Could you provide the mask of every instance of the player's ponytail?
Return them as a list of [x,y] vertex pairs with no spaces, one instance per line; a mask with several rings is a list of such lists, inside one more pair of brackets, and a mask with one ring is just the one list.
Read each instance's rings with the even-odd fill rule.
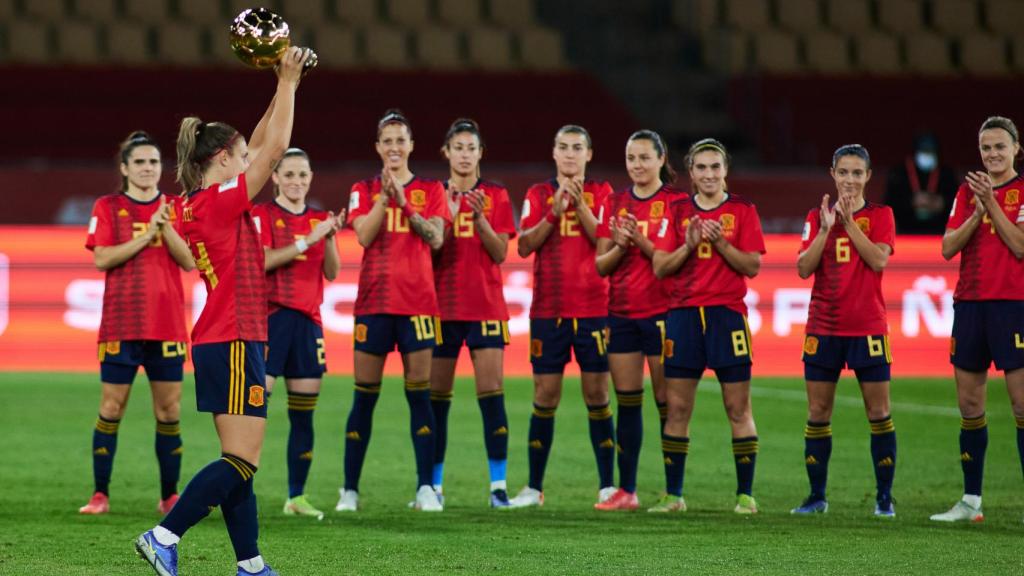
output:
[[197,117],[186,117],[181,124],[177,141],[177,179],[186,193],[196,190],[202,184],[203,174],[208,167],[213,157],[221,151],[226,150],[230,155],[233,144],[240,134],[235,129],[226,124],[218,122],[206,123]]
[[677,179],[677,173],[673,168],[668,157],[668,149],[662,137],[656,131],[644,129],[633,133],[628,139],[627,144],[637,140],[647,140],[651,143],[659,159],[664,159],[665,161],[659,172],[659,177],[663,184],[669,185],[674,184]]
[[[157,143],[147,132],[140,130],[136,130],[127,136],[121,143],[119,147],[118,157],[121,164],[127,166],[132,152],[136,147],[143,146],[153,146],[160,154],[160,149]],[[127,192],[128,188],[128,180],[127,176],[122,176],[121,192]]]

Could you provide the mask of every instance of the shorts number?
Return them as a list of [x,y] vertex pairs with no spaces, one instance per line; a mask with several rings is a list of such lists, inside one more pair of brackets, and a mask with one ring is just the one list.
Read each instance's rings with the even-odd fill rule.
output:
[[871,336],[867,336],[867,339],[869,356],[874,357],[885,355],[885,343],[883,338],[876,338]]
[[1015,348],[1018,349],[1024,349],[1024,341],[1022,341],[1022,339],[1021,334],[1017,333],[1014,334],[1014,338]]
[[410,318],[415,330],[417,340],[421,341],[435,338],[434,318],[429,315],[420,315],[410,317]]
[[460,212],[457,217],[454,229],[454,236],[461,238],[471,238],[474,234],[474,227],[473,214],[470,212]]
[[710,243],[711,242],[703,241],[698,245],[697,254],[699,259],[710,259],[712,256],[712,247]]
[[165,358],[181,357],[186,355],[187,351],[187,346],[185,342],[165,341],[162,344],[162,356]]
[[322,365],[326,365],[325,350],[325,338],[316,338],[317,348],[317,352],[316,350],[318,364]]
[[[149,225],[148,223],[140,222],[133,222],[132,225],[133,232],[132,237],[133,239],[143,235],[147,232]],[[162,246],[162,234],[156,234],[147,246],[156,247]]]
[[498,320],[492,320],[490,321],[481,321],[481,332],[483,336],[502,336],[502,322]]
[[206,277],[209,283],[211,291],[217,288],[219,280],[211,262],[204,242],[196,242],[195,246],[198,257],[196,260],[196,265],[201,274]]
[[734,351],[734,356],[745,356],[749,354],[749,343],[747,338],[747,334],[745,330],[736,330],[731,333],[731,338]]
[[598,330],[591,333],[596,342],[598,354],[601,356],[606,356],[606,345],[603,331]]
[[836,238],[836,261],[840,263],[846,263],[850,261],[850,254],[849,238]]

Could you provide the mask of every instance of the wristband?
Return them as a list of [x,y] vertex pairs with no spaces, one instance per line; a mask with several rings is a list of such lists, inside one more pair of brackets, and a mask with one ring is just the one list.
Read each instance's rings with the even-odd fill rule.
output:
[[553,225],[557,225],[559,223],[560,217],[549,211],[545,218],[547,222]]
[[401,207],[401,212],[407,219],[411,219],[416,213],[411,207],[408,202]]
[[309,246],[305,239],[301,238],[296,240],[294,245],[300,255],[308,250]]

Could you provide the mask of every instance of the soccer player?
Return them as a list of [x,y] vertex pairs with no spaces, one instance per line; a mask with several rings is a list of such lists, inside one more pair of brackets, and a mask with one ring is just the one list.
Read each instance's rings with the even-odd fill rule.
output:
[[635,510],[640,506],[636,491],[638,466],[643,433],[642,409],[645,356],[649,368],[659,415],[667,410],[664,371],[661,357],[668,300],[665,282],[655,277],[651,265],[654,248],[653,240],[670,203],[686,196],[671,188],[677,176],[669,163],[667,148],[660,135],[650,130],[640,130],[629,137],[625,150],[626,167],[633,185],[607,197],[602,208],[603,217],[597,229],[597,269],[600,276],[610,277],[609,312],[608,362],[618,404],[617,444],[620,487],[611,498],[594,506],[599,510]]
[[728,192],[725,185],[730,159],[722,142],[708,138],[691,145],[686,161],[694,190],[690,198],[673,204],[657,235],[652,266],[657,277],[671,279],[664,351],[668,396],[668,415],[662,439],[665,468],[669,488],[662,512],[685,511],[686,505],[682,494],[686,457],[689,450],[689,423],[694,406],[697,385],[706,367],[713,369],[721,385],[724,405],[732,433],[732,443],[737,479],[737,503],[733,511],[739,514],[754,514],[758,510],[752,489],[758,446],[758,439],[750,402],[751,343],[744,299],[747,290],[745,278],[753,278],[758,273],[765,248],[758,213],[751,202]]
[[585,179],[585,169],[593,154],[590,134],[581,126],[567,125],[556,132],[553,153],[558,175],[549,181],[532,186],[527,192],[521,216],[521,236],[517,248],[521,258],[535,253],[534,269],[530,351],[534,377],[534,408],[528,435],[529,463],[529,482],[511,502],[513,507],[540,506],[544,502],[543,479],[554,436],[554,416],[561,397],[564,368],[573,350],[581,371],[583,395],[589,414],[590,435],[599,473],[599,503],[614,495],[614,426],[608,396],[608,365],[606,347],[608,282],[598,275],[594,263],[599,208],[611,192],[609,183]]
[[954,294],[954,314],[950,358],[954,368],[961,419],[960,448],[965,494],[949,511],[931,516],[936,521],[983,521],[981,502],[984,462],[988,441],[987,421],[985,416],[987,371],[992,363],[1004,373],[1017,428],[1017,447],[1024,470],[1024,333],[1024,296],[1020,290],[1024,278],[1024,207],[1020,204],[1024,182],[1015,169],[1015,160],[1021,151],[1018,129],[1009,118],[994,116],[984,121],[979,132],[979,150],[985,170],[969,172],[955,199],[942,245],[942,255],[948,260],[960,253],[960,276]]
[[450,173],[447,183],[447,199],[453,220],[443,247],[435,260],[434,281],[440,308],[441,342],[434,349],[430,380],[430,397],[435,420],[435,450],[432,482],[437,493],[441,495],[447,438],[448,415],[452,400],[456,363],[464,342],[469,351],[474,370],[477,397],[482,417],[490,480],[490,507],[501,508],[509,506],[506,481],[508,434],[508,422],[504,403],[503,376],[504,347],[509,343],[508,321],[509,316],[504,296],[500,265],[506,258],[509,239],[516,234],[509,194],[505,188],[480,178],[480,161],[485,147],[477,123],[468,119],[458,119],[449,128],[442,151],[449,163]]
[[161,495],[157,506],[161,513],[167,513],[176,502],[182,450],[179,423],[181,386],[186,349],[182,282],[179,267],[189,271],[195,266],[187,246],[174,227],[181,221],[177,198],[169,199],[157,189],[162,170],[161,153],[156,142],[145,132],[135,131],[122,142],[119,153],[122,188],[121,192],[100,197],[94,204],[85,247],[92,251],[97,268],[105,272],[105,287],[99,337],[99,354],[102,388],[99,415],[94,429],[92,450],[95,491],[90,501],[78,511],[83,514],[106,514],[109,510],[109,486],[117,444],[117,435],[138,367],[144,365],[150,384],[156,421],[156,452],[160,473]]
[[833,410],[837,383],[842,369],[848,367],[855,372],[861,389],[871,430],[871,453],[877,488],[874,515],[882,517],[895,517],[891,494],[896,462],[896,435],[890,412],[889,388],[891,356],[885,307],[881,286],[883,271],[895,245],[895,221],[890,207],[865,201],[864,189],[871,176],[870,156],[864,146],[844,145],[835,151],[830,172],[836,185],[836,202],[831,205],[829,195],[823,196],[820,207],[809,211],[804,227],[797,267],[801,278],[814,277],[803,355],[808,403],[808,418],[805,430],[805,459],[811,493],[792,514],[827,513],[826,485],[832,442],[830,421]]
[[418,510],[434,512],[444,510],[441,501],[432,487],[435,437],[435,424],[430,402],[430,374],[433,349],[440,335],[437,298],[434,286],[431,251],[440,249],[443,243],[445,224],[451,222],[443,186],[439,181],[418,177],[410,171],[408,163],[413,147],[411,124],[399,110],[388,110],[378,123],[376,149],[384,165],[380,176],[358,182],[351,189],[348,220],[364,250],[355,305],[354,356],[354,401],[346,424],[345,477],[336,511],[357,511],[359,503],[359,482],[371,433],[374,408],[379,396],[386,355],[397,347],[403,362],[406,398],[410,408],[410,425],[417,470],[417,489],[414,507]]
[[238,563],[237,575],[277,575],[264,561],[257,546],[258,529],[257,508],[253,485],[265,433],[266,412],[264,351],[267,337],[267,296],[263,249],[251,211],[251,202],[270,177],[275,163],[287,149],[293,124],[295,92],[309,51],[292,46],[275,68],[278,81],[274,98],[248,141],[229,125],[187,117],[182,121],[178,138],[178,180],[189,194],[182,209],[182,228],[207,289],[208,299],[191,335],[198,410],[212,413],[223,456],[207,465],[192,478],[177,503],[158,525],[137,538],[135,548],[161,576],[177,575],[177,544],[186,531],[220,506]]
[[323,300],[323,279],[333,280],[339,272],[340,260],[334,237],[344,222],[344,217],[310,207],[305,203],[313,176],[308,155],[300,148],[289,148],[271,173],[275,194],[274,199],[254,207],[253,214],[264,246],[269,296],[268,351],[266,362],[266,392],[269,397],[277,376],[284,376],[288,397],[288,414],[290,425],[287,448],[288,482],[289,495],[284,505],[285,515],[311,516],[321,520],[324,514],[310,503],[305,494],[305,485],[312,462],[314,437],[313,416],[326,364],[320,306]]

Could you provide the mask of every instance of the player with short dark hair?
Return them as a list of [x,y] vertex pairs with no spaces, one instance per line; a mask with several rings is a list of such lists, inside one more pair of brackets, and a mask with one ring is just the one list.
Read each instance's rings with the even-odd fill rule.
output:
[[1015,162],[1021,151],[1017,127],[1010,119],[993,115],[984,122],[979,131],[979,151],[985,171],[970,171],[956,195],[942,245],[942,255],[948,260],[960,253],[960,275],[954,294],[954,318],[949,358],[954,367],[961,421],[960,444],[961,462],[964,479],[964,496],[949,511],[931,516],[936,521],[982,521],[983,517],[981,504],[984,464],[988,441],[986,409],[987,371],[994,362],[995,369],[1003,371],[1016,422],[1018,451],[1024,471],[1024,315],[1024,296],[1020,290],[1024,279],[1024,208],[1021,201],[1024,181],[1015,169]]
[[534,376],[534,408],[528,435],[530,481],[512,501],[513,507],[539,506],[544,502],[543,479],[554,436],[554,416],[562,394],[563,371],[573,352],[580,367],[584,400],[587,406],[591,441],[597,462],[599,479],[598,501],[602,502],[614,495],[614,426],[608,396],[608,366],[606,345],[608,282],[598,275],[594,264],[597,226],[600,219],[596,212],[612,191],[609,183],[585,179],[586,167],[593,154],[590,135],[582,126],[565,125],[556,133],[552,155],[557,167],[556,178],[532,186],[527,192],[521,216],[521,234],[518,244],[519,256],[524,257],[534,254],[533,298],[530,312],[531,336],[530,353]]
[[758,274],[765,247],[759,217],[753,203],[727,191],[726,182],[730,159],[722,142],[709,138],[697,142],[690,147],[686,160],[693,188],[690,198],[673,203],[656,238],[653,268],[658,278],[670,278],[670,309],[667,316],[664,349],[665,371],[668,387],[668,414],[662,441],[665,466],[669,487],[663,512],[679,512],[687,510],[682,493],[686,459],[689,449],[689,423],[694,406],[697,386],[706,368],[713,369],[720,383],[725,407],[732,433],[732,446],[737,478],[737,503],[733,511],[739,514],[754,514],[758,510],[752,489],[758,446],[758,438],[750,404],[751,342],[744,300],[747,290],[745,279]]
[[809,410],[805,433],[805,459],[811,494],[791,513],[810,514],[827,512],[826,485],[832,446],[831,418],[839,376],[845,366],[854,371],[860,385],[871,430],[871,453],[876,480],[876,502],[874,514],[880,517],[895,517],[891,492],[896,463],[896,434],[891,416],[889,392],[891,356],[885,307],[881,286],[883,271],[895,247],[895,223],[892,208],[865,200],[864,189],[871,177],[870,157],[865,147],[854,144],[836,149],[830,171],[836,186],[836,203],[829,205],[830,195],[823,196],[820,206],[809,212],[804,226],[797,268],[801,278],[814,277],[803,354]]
[[181,385],[186,351],[186,330],[184,322],[183,289],[179,269],[192,270],[195,265],[185,243],[176,230],[181,216],[179,198],[163,195],[157,188],[162,171],[161,152],[156,142],[145,132],[135,131],[122,142],[118,157],[123,186],[120,192],[101,197],[94,204],[85,247],[92,251],[97,268],[105,272],[105,287],[98,339],[102,389],[99,413],[93,433],[92,453],[95,491],[89,502],[78,510],[83,514],[106,514],[109,510],[109,486],[117,444],[118,430],[139,365],[144,367],[152,390],[154,414],[156,418],[156,452],[160,473],[161,495],[157,506],[161,513],[167,513],[178,499],[177,488],[180,472],[182,445],[179,426]]
[[354,311],[354,399],[346,427],[345,458],[345,478],[335,510],[355,512],[359,506],[359,482],[371,433],[373,414],[380,391],[386,356],[397,347],[402,357],[406,397],[410,410],[410,425],[417,468],[417,489],[414,508],[424,511],[441,511],[444,507],[432,486],[434,461],[435,423],[430,403],[430,375],[432,351],[440,336],[437,296],[434,286],[431,252],[442,248],[446,224],[451,222],[443,186],[439,181],[416,176],[409,168],[409,157],[414,148],[411,125],[399,110],[388,110],[378,123],[375,148],[384,165],[380,176],[358,182],[351,189],[348,220],[364,250]]
[[314,438],[313,417],[326,365],[325,346],[320,310],[323,299],[324,279],[333,280],[340,270],[340,259],[334,237],[344,224],[344,211],[339,215],[309,206],[306,201],[313,175],[308,154],[299,148],[289,148],[273,170],[274,199],[256,206],[252,213],[260,233],[265,255],[269,298],[268,343],[266,366],[266,387],[268,398],[278,375],[285,378],[290,427],[287,445],[288,495],[283,511],[287,515],[302,515],[322,519],[323,513],[310,503],[305,493],[305,485],[312,462]]
[[645,357],[650,373],[655,398],[663,428],[667,405],[662,353],[668,298],[665,282],[655,277],[650,260],[654,252],[654,240],[670,203],[687,196],[671,187],[677,177],[669,162],[667,147],[659,134],[649,130],[641,130],[628,137],[625,154],[626,167],[633,185],[607,196],[602,209],[603,218],[599,224],[596,262],[598,273],[609,278],[608,360],[618,406],[617,440],[620,487],[610,499],[594,505],[597,510],[635,510],[640,506],[636,492],[639,458],[643,435],[642,407]]
[[252,214],[252,200],[271,176],[275,163],[287,149],[293,125],[295,92],[310,51],[291,47],[274,70],[278,80],[275,96],[248,142],[237,130],[222,122],[205,122],[196,117],[184,118],[178,134],[178,180],[188,194],[182,209],[182,229],[207,289],[208,298],[191,336],[198,411],[212,413],[223,455],[196,473],[171,511],[154,527],[137,538],[135,547],[160,576],[177,576],[177,544],[182,536],[215,508],[220,506],[238,563],[238,576],[274,576],[278,573],[267,566],[259,552],[257,506],[253,486],[264,438],[267,411],[264,356],[267,338],[267,296],[263,249]]

